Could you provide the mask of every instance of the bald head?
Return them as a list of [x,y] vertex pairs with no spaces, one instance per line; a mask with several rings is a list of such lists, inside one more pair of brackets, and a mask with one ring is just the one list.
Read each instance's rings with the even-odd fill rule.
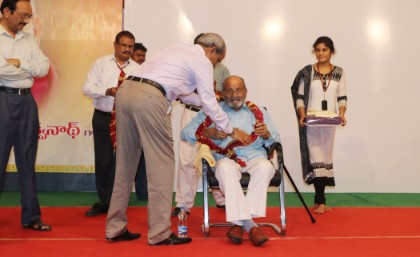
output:
[[227,78],[226,78],[223,85],[223,90],[222,92],[225,102],[228,106],[236,111],[238,111],[241,109],[245,102],[247,94],[247,89],[245,84],[244,79],[238,76],[231,76]]

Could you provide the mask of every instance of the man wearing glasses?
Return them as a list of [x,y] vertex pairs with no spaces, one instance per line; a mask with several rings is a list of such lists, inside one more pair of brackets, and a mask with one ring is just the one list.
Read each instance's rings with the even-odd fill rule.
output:
[[46,75],[49,69],[49,60],[42,52],[33,36],[23,31],[23,27],[29,22],[32,16],[32,9],[29,1],[17,0],[4,0],[0,8],[3,16],[0,20],[0,154],[0,192],[3,191],[6,169],[12,146],[14,151],[20,187],[22,195],[21,199],[22,207],[21,222],[24,228],[39,231],[51,231],[51,226],[41,221],[41,212],[36,190],[35,163],[38,141],[39,119],[37,106],[31,91],[35,77],[42,77]]
[[115,174],[115,146],[111,139],[111,131],[110,127],[112,112],[114,109],[115,96],[119,86],[126,77],[128,73],[139,65],[131,59],[135,42],[135,37],[130,31],[121,31],[116,35],[114,43],[114,53],[97,59],[87,76],[85,83],[82,90],[85,95],[93,99],[94,112],[92,122],[94,143],[95,165],[95,172],[96,184],[99,201],[96,203],[84,214],[89,217],[107,213],[111,198]]
[[[225,101],[220,103],[221,108],[228,116],[231,123],[239,133],[241,131],[249,136],[252,141],[245,144],[233,143],[233,138],[218,130],[213,124],[205,126],[207,118],[205,112],[199,112],[195,118],[183,129],[181,135],[182,139],[193,145],[200,141],[206,140],[216,160],[215,174],[225,198],[226,220],[233,225],[226,234],[234,244],[242,244],[244,229],[248,232],[250,241],[257,247],[268,241],[268,237],[252,218],[266,217],[267,188],[275,172],[273,165],[269,162],[265,148],[276,142],[280,142],[280,136],[271,119],[265,110],[246,100],[247,90],[244,80],[238,76],[230,76],[224,80],[222,95]],[[250,173],[250,182],[245,196],[240,183],[241,173]],[[217,149],[229,149],[229,154],[224,155]],[[232,142],[235,147],[230,148]]]

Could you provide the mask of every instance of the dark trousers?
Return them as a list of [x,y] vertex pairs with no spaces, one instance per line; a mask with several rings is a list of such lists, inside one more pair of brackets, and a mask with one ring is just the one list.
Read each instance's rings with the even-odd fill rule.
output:
[[321,178],[316,178],[314,182],[315,194],[314,199],[314,203],[319,205],[320,204],[326,204],[325,191],[325,183],[322,183]]
[[38,109],[33,97],[31,94],[20,95],[6,92],[0,92],[0,192],[3,192],[6,174],[6,167],[10,156],[11,148],[14,147],[14,152],[18,175],[18,179],[21,192],[21,203],[22,207],[21,216],[21,221],[22,225],[26,225],[35,220],[40,219],[41,213],[36,190],[36,182],[35,163],[37,151],[38,141],[39,124]]
[[147,176],[146,173],[146,165],[144,156],[143,152],[140,159],[139,165],[135,179],[135,187],[136,195],[138,200],[147,200],[148,198]]
[[106,113],[95,109],[93,116],[92,122],[94,143],[95,161],[95,172],[96,186],[99,199],[102,204],[107,207],[109,206],[112,194],[113,187],[115,174],[115,158],[116,158],[112,144],[110,134],[110,129],[109,127],[111,119],[111,113]]
[[[98,110],[95,110],[92,121],[94,140],[95,162],[95,175],[97,192],[100,201],[104,206],[108,207],[111,199],[115,175],[115,153],[111,142],[109,125],[111,120],[111,116],[110,113],[106,113]],[[135,184],[137,198],[141,200],[146,200],[148,196],[147,189],[147,183],[146,170],[144,157],[142,154],[139,165],[135,181],[136,181],[136,186]]]

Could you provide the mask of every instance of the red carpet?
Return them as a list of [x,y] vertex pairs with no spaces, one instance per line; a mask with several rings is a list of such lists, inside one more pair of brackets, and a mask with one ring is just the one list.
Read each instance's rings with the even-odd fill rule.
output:
[[[147,226],[146,219],[147,215],[145,207],[130,207],[128,214],[130,231],[142,233],[142,238],[134,241],[113,243],[105,240],[105,216],[89,218],[84,217],[84,212],[87,207],[49,207],[42,208],[43,219],[54,227],[52,232],[37,232],[20,228],[20,208],[10,207],[2,207],[0,217],[0,256],[4,257],[9,256],[17,257],[24,256],[58,256],[62,257],[73,256],[120,256],[185,256],[189,257],[196,256],[242,256],[335,256],[420,256],[420,208],[334,208],[332,212],[321,215],[314,215],[318,222],[313,225],[303,208],[287,208],[287,233],[285,237],[279,236],[270,228],[263,229],[271,238],[263,247],[254,247],[248,240],[244,240],[243,245],[233,245],[226,239],[225,234],[228,228],[211,228],[209,237],[205,238],[202,234],[201,227],[203,214],[201,208],[194,208],[188,220],[189,234],[194,240],[191,244],[176,246],[163,246],[153,247],[147,245]],[[268,214],[269,218],[256,220],[279,223],[279,208],[268,208]],[[221,209],[211,208],[211,222],[224,222],[224,213]],[[173,231],[176,231],[176,219],[173,218]]]

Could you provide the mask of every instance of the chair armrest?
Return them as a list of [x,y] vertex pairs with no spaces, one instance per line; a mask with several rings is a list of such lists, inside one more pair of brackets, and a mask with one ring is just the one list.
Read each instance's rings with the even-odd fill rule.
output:
[[278,156],[279,155],[283,155],[282,149],[282,145],[278,142],[276,142],[272,143],[267,149],[266,147],[267,154],[269,157],[272,156],[273,152],[276,151],[277,151]]
[[282,176],[281,173],[283,166],[283,157],[282,146],[279,142],[275,142],[272,144],[267,148],[266,148],[268,156],[272,163],[275,168],[275,173],[272,179],[271,178],[270,186],[279,186],[282,180]]
[[272,144],[267,148],[266,149],[269,160],[270,159],[274,156],[273,154],[275,150],[276,153],[278,162],[281,163],[283,163],[283,154],[282,147],[281,143],[277,142],[275,142]]

